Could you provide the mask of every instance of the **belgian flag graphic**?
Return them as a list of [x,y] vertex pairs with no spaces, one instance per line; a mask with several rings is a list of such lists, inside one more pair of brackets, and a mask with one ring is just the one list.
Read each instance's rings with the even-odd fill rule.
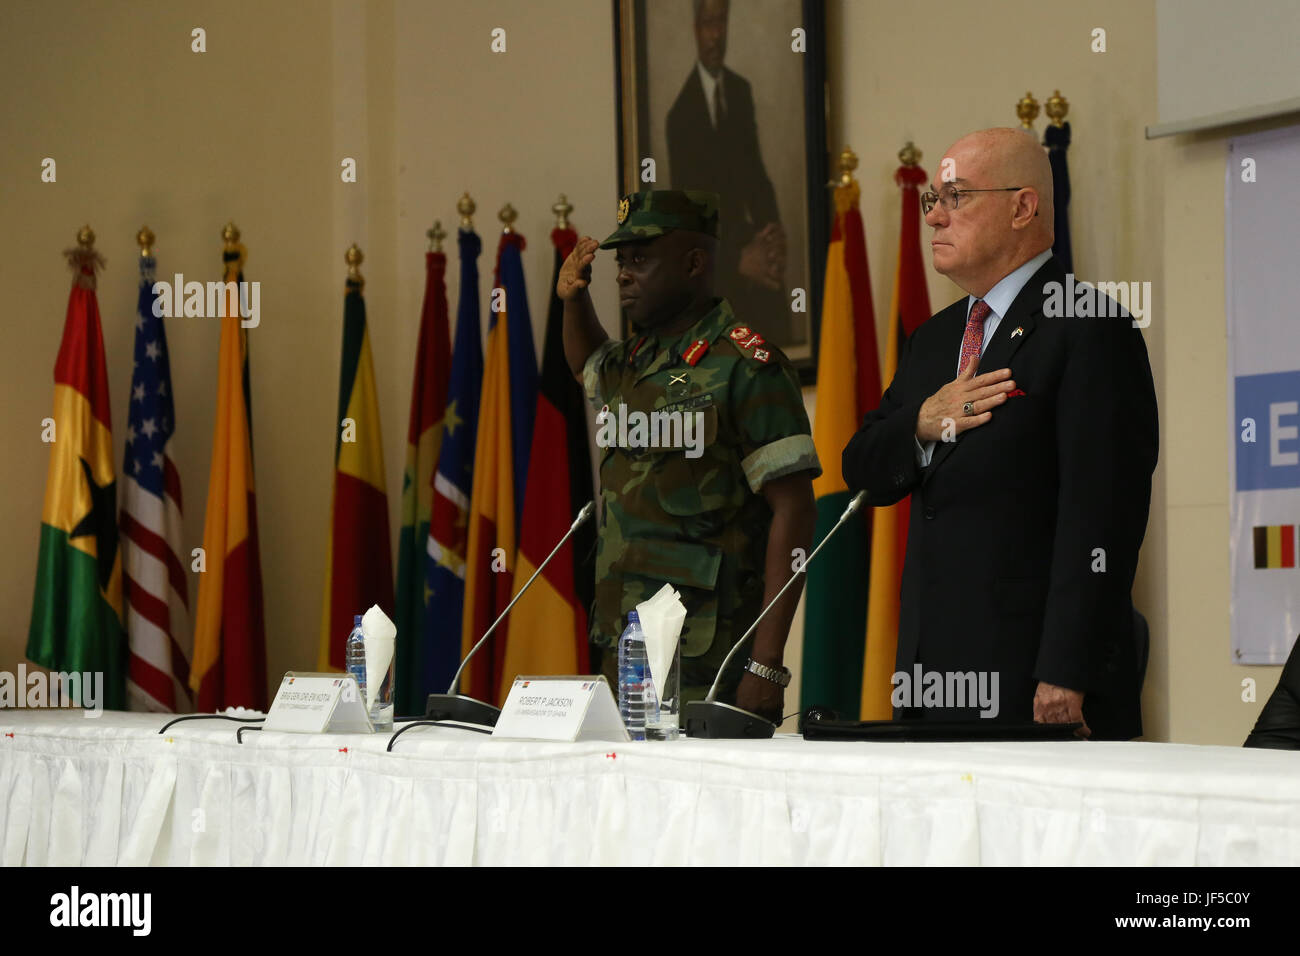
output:
[[1254,568],[1261,569],[1296,568],[1297,525],[1280,525],[1278,526],[1254,526],[1253,531],[1254,557]]

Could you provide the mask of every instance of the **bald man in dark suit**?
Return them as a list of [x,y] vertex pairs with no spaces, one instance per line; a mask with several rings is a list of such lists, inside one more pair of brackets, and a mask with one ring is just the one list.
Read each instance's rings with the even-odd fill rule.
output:
[[[908,341],[888,391],[843,451],[843,473],[851,490],[867,489],[871,505],[888,505],[912,494],[906,560],[902,579],[897,671],[998,674],[998,721],[1084,722],[1083,736],[1122,740],[1141,734],[1138,667],[1131,589],[1148,515],[1152,474],[1158,453],[1157,406],[1143,335],[1126,313],[1105,317],[1059,314],[1065,271],[1052,254],[1052,174],[1041,146],[1018,130],[994,129],[971,134],[950,147],[924,200],[935,268],[969,294],[921,325]],[[976,710],[947,701],[917,708],[907,699],[895,717],[979,720]]]

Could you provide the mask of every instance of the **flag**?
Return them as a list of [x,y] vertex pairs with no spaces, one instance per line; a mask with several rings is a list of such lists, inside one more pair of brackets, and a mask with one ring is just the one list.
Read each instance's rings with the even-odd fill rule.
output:
[[1045,129],[1043,144],[1046,148],[1053,177],[1054,231],[1053,253],[1061,262],[1066,273],[1073,273],[1072,246],[1069,226],[1068,207],[1070,199],[1070,189],[1067,154],[1071,139],[1070,123],[1063,121],[1061,126],[1050,124]]
[[1296,568],[1296,556],[1297,526],[1293,524],[1273,526],[1252,526],[1253,556],[1253,568],[1260,569]]
[[[480,402],[466,564],[465,607],[462,624],[461,654],[467,653],[510,600],[533,423],[538,375],[522,268],[523,237],[514,231],[505,231],[500,240],[490,314],[484,377]],[[503,634],[498,632],[467,668],[461,691],[480,700],[491,700],[500,686],[503,663]]]
[[398,552],[398,566],[394,619],[397,627],[396,708],[398,715],[423,712],[423,698],[435,688],[424,684],[424,618],[431,594],[427,582],[426,557],[434,490],[434,479],[441,447],[451,362],[447,293],[445,284],[446,258],[443,252],[426,251],[426,280],[412,387]]
[[[517,594],[566,531],[593,493],[584,396],[566,361],[563,345],[563,303],[554,292],[560,268],[577,243],[577,232],[568,227],[551,231],[555,254],[536,418],[526,486],[519,549],[513,576],[513,594]],[[589,672],[587,613],[594,591],[594,525],[590,520],[579,528],[512,612],[512,619],[528,622],[513,639],[506,637],[500,698],[504,699],[515,674],[581,674]]]
[[318,662],[319,671],[345,670],[346,641],[354,626],[354,618],[376,604],[387,613],[393,610],[393,578],[382,437],[372,357],[367,329],[362,278],[351,276],[346,280],[338,409],[335,422],[336,450]]
[[[859,185],[851,180],[835,189],[835,216],[827,259],[818,356],[817,403],[812,434],[820,461],[837,462],[867,411],[878,403],[880,392],[879,361],[864,231],[859,205]],[[863,511],[841,528],[808,571],[801,695],[804,707],[819,703],[845,713],[855,712],[859,700],[867,597],[863,584],[868,578],[870,516]],[[832,529],[851,497],[839,467],[827,468],[813,483],[817,512],[814,541],[819,541]]]
[[203,540],[204,571],[200,574],[190,686],[198,694],[196,709],[204,713],[235,706],[266,710],[267,692],[263,599],[258,541],[251,424],[250,375],[247,331],[240,323],[246,249],[238,243],[238,232],[227,226],[228,241],[223,256],[226,288],[219,346],[216,415]]
[[167,342],[163,319],[154,313],[155,259],[146,252],[140,258],[141,281],[138,298],[134,354],[122,482],[123,497],[119,520],[123,561],[123,592],[130,652],[127,690],[132,709],[168,713],[191,709],[193,702],[189,687],[189,666],[184,650],[190,639],[188,584],[182,544],[182,494],[180,477],[173,458],[172,437],[176,426]]
[[[910,497],[893,505],[873,509],[866,645],[862,670],[861,719],[891,719],[891,677],[895,670],[899,616],[899,592],[906,548]],[[899,248],[882,379],[886,384],[893,380],[906,339],[931,315],[920,238],[919,187],[929,179],[920,166],[903,164],[894,176],[901,190],[901,212]]]
[[126,709],[126,645],[122,617],[122,569],[118,545],[117,509],[106,364],[94,273],[104,262],[92,248],[93,234],[86,227],[79,238],[79,247],[65,252],[74,273],[61,342],[54,370],[54,406],[47,434],[51,449],[41,523],[35,590],[26,657],[54,672],[103,674],[103,701],[91,701],[108,709]]
[[423,620],[422,639],[423,688],[435,693],[447,690],[461,659],[461,641],[470,512],[481,389],[484,373],[484,360],[480,334],[480,313],[477,259],[481,252],[481,240],[472,230],[463,228],[457,233],[460,261],[459,298],[452,365],[437,469],[434,478],[426,566],[429,596]]

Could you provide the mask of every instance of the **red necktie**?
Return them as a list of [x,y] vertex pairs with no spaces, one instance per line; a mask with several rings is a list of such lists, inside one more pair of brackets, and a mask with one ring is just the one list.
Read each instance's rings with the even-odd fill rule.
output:
[[978,361],[981,353],[985,321],[991,313],[991,309],[982,299],[976,301],[972,306],[966,326],[961,348],[958,371],[959,375],[973,356],[975,360],[975,370],[978,371]]

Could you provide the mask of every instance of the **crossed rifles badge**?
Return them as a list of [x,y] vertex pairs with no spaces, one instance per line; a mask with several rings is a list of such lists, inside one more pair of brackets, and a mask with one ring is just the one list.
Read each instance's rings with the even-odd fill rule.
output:
[[624,198],[619,201],[617,212],[617,224],[622,225],[625,221],[629,212],[629,200]]

